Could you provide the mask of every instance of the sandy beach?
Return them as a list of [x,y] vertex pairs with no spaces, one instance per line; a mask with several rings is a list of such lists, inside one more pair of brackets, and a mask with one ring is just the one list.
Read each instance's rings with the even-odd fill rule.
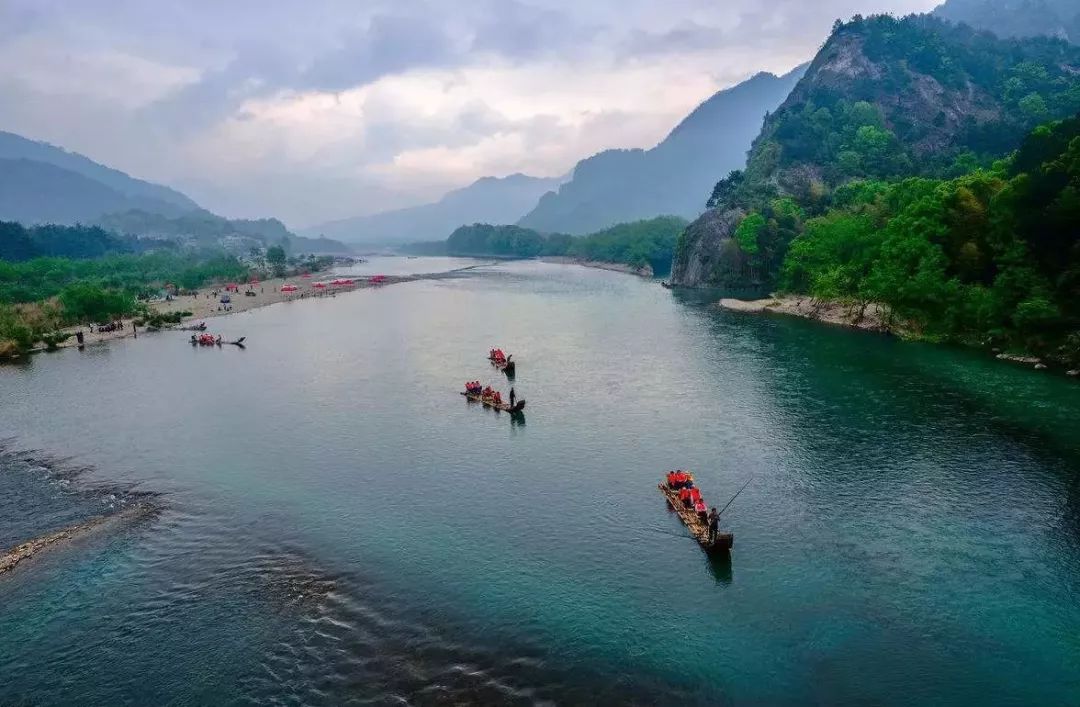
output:
[[641,268],[635,268],[629,265],[602,261],[597,261],[583,260],[562,256],[549,256],[540,258],[541,261],[559,264],[569,264],[596,269],[606,270],[639,276],[645,278],[651,278],[655,276],[652,267],[648,265]]
[[[225,293],[223,284],[210,285],[199,289],[196,294],[175,297],[168,301],[153,301],[147,304],[151,310],[159,313],[192,312],[183,318],[181,327],[218,317],[242,312],[290,300],[323,297],[364,288],[386,285],[418,278],[388,276],[378,285],[363,279],[356,279],[354,285],[321,290],[311,285],[320,280],[297,277],[269,279],[252,286],[242,285],[239,292],[228,293],[231,301],[227,305],[220,302],[221,295]],[[79,345],[74,333],[83,332],[84,345],[90,346],[117,339],[135,337],[146,332],[142,326],[137,331],[132,318],[122,319],[122,328],[114,331],[92,331],[88,326],[75,326],[64,329],[73,336],[61,344],[59,348],[74,347]],[[281,292],[281,287],[287,282],[295,285],[300,289],[295,292]],[[249,289],[255,293],[251,296],[244,294]],[[213,328],[208,322],[208,332]]]

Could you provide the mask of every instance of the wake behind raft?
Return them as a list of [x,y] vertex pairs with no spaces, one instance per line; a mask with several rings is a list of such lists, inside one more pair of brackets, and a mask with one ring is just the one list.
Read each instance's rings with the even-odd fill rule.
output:
[[[711,523],[719,523],[719,517],[750,482],[743,486],[713,518],[712,514],[701,510],[704,506],[700,492],[694,484],[694,476],[690,471],[668,472],[664,481],[658,485],[669,504],[704,550],[710,554],[726,554],[733,548],[733,533],[723,533],[711,530]],[[695,498],[698,504],[695,509]]]

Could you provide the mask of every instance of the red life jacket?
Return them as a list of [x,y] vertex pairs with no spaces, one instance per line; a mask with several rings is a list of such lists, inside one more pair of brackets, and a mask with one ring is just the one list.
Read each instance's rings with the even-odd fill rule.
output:
[[701,500],[701,493],[696,487],[690,490],[690,496],[695,502],[695,503]]
[[685,501],[686,499],[690,498],[690,491],[685,488],[680,490],[678,495],[680,499]]

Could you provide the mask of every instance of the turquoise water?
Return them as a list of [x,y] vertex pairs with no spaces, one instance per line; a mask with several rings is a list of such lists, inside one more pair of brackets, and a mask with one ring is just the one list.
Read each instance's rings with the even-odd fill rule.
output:
[[[161,506],[160,513],[37,558],[0,582],[0,702],[357,703],[679,703],[1076,704],[1080,688],[1080,386],[1063,379],[994,362],[976,353],[900,342],[796,321],[724,313],[635,277],[530,261],[486,266],[449,280],[422,281],[260,309],[211,322],[225,337],[248,336],[249,348],[191,349],[182,333],[162,333],[98,348],[39,356],[23,366],[0,368],[2,538],[18,540],[142,493]],[[669,512],[656,488],[661,471],[676,466],[693,469],[708,500],[720,505],[750,477],[753,481],[723,518],[736,540],[730,561],[709,561]],[[456,390],[475,377],[509,388],[483,358],[496,344],[519,360],[515,388],[528,403],[524,422],[468,404]]]

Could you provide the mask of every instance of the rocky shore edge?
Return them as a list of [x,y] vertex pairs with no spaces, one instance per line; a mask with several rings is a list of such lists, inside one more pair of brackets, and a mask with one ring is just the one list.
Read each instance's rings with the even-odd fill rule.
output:
[[[830,324],[867,331],[903,335],[903,330],[889,317],[887,309],[879,304],[869,303],[864,306],[827,300],[817,300],[807,296],[783,295],[756,300],[744,300],[725,298],[716,303],[717,307],[729,311],[752,313],[774,313],[799,317]],[[1034,356],[1001,352],[996,348],[993,352],[996,359],[1032,367],[1037,370],[1044,370],[1049,367],[1042,359]],[[1064,371],[1067,377],[1080,378],[1080,368]]]
[[896,332],[885,307],[874,303],[869,303],[864,306],[825,300],[816,300],[808,296],[783,295],[756,300],[722,299],[717,303],[718,307],[730,311],[757,313],[767,312],[800,317],[825,323],[868,331],[887,333]]
[[17,565],[34,557],[44,551],[68,544],[75,540],[83,538],[94,532],[104,530],[119,523],[146,518],[156,513],[160,509],[154,503],[141,502],[114,513],[106,515],[96,516],[58,531],[41,536],[16,546],[0,555],[0,576],[14,570]]

